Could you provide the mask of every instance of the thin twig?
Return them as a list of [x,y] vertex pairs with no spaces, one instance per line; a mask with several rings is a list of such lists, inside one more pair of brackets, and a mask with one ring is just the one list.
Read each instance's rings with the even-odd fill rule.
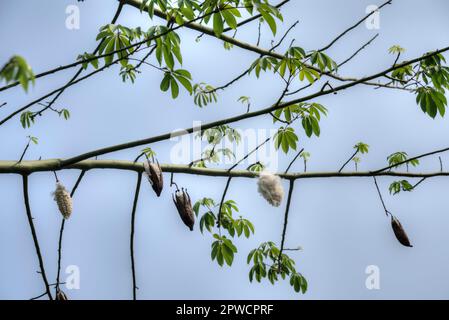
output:
[[25,148],[24,149],[18,161],[16,162],[18,163],[22,162],[23,159],[29,147],[32,140],[30,136],[29,138]]
[[352,155],[341,167],[338,171],[340,173],[349,162],[356,156],[359,151],[358,147],[355,152]]
[[40,269],[40,273],[42,277],[45,286],[45,290],[46,294],[50,300],[53,300],[50,290],[49,282],[48,281],[46,275],[43,259],[40,248],[35,228],[32,215],[29,201],[28,188],[28,175],[22,175],[23,185],[23,193],[26,212],[35,248],[36,253],[38,258]]
[[280,250],[278,258],[278,267],[279,272],[281,271],[281,267],[282,255],[284,248],[286,233],[288,222],[288,218],[290,207],[295,180],[290,180],[289,187],[289,191],[287,201],[284,218],[284,223],[283,227],[281,243]]
[[425,177],[423,178],[422,178],[414,185],[412,187],[413,190],[424,181],[428,178]]
[[432,155],[449,151],[449,147],[445,148],[422,154],[405,160],[383,168],[372,172],[373,173],[377,173],[391,169],[395,167],[397,167],[403,164],[408,163],[411,161],[425,157]]
[[[58,256],[57,269],[56,286],[55,291],[56,289],[56,294],[59,290],[60,278],[61,267],[62,255],[62,242],[65,225],[66,219],[62,218],[59,235],[58,246]],[[82,170],[75,183],[70,194],[70,195],[72,199],[74,195],[86,172],[86,170]]]
[[295,23],[290,26],[278,42],[278,43],[273,46],[272,47],[269,51],[273,51],[280,46],[291,30],[296,27],[296,26],[299,22],[298,19]]
[[369,17],[382,8],[388,4],[391,4],[392,0],[389,0],[387,1],[377,8],[377,10],[373,11],[365,16],[353,25],[345,30],[341,33],[329,43],[329,44],[322,48],[317,51],[324,51],[328,49],[332,46],[341,38],[349,32],[354,29],[361,24]]
[[390,216],[392,215],[387,209],[385,204],[380,190],[378,185],[377,180],[375,176],[373,176],[374,181],[375,185],[376,188],[381,202],[386,215],[388,216],[389,214]]
[[374,41],[379,35],[379,33],[376,34],[376,35],[372,37],[372,38],[356,51],[349,57],[345,60],[339,64],[338,63],[337,68],[339,68],[343,65],[347,63],[351,60],[359,53]]
[[287,174],[289,170],[293,164],[302,153],[304,150],[304,148],[302,148],[293,159],[288,166],[284,173],[285,174]]
[[174,174],[172,171],[170,181],[170,186],[171,188],[174,184],[176,188],[176,192],[177,190],[178,192],[179,188],[177,184],[174,180]]
[[134,243],[135,223],[135,219],[136,211],[138,200],[140,189],[141,182],[142,178],[142,173],[139,172],[137,178],[137,182],[136,187],[133,204],[131,216],[131,222],[130,245],[130,249],[131,265],[132,273],[133,295],[133,300],[136,300],[136,290],[138,289],[136,283],[135,261],[134,254]]
[[32,298],[29,300],[36,300],[48,294],[46,293],[48,292],[45,292],[40,295]]

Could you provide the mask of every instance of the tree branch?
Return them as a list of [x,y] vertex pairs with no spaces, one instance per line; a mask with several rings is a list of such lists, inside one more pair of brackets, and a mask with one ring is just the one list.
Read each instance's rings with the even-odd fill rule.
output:
[[289,191],[287,201],[284,218],[284,223],[283,227],[281,243],[280,250],[278,258],[278,266],[280,272],[281,266],[282,255],[284,248],[285,240],[288,221],[288,217],[290,208],[291,200],[294,187],[295,180],[291,178],[289,185]]
[[[67,88],[72,86],[100,72],[101,72],[117,63],[127,57],[133,53],[124,56],[113,61],[109,64],[89,73],[82,77],[75,80],[71,81],[41,97],[34,100],[22,107],[13,112],[0,121],[0,126],[18,114],[22,112],[37,103],[53,95],[54,94],[58,94],[62,92]],[[40,115],[42,112],[51,107],[50,103],[46,107],[41,110],[36,112],[35,115]]]
[[[373,75],[339,86],[329,90],[320,91],[306,96],[281,103],[262,109],[208,123],[202,125],[203,130],[209,129],[218,126],[235,122],[254,117],[266,114],[293,104],[303,102],[340,91],[347,89],[363,82],[378,78],[392,71],[435,55],[449,50],[449,46],[445,48],[428,53],[422,56],[396,65]],[[166,133],[161,135],[107,147],[88,152],[65,160],[61,162],[61,167],[68,166],[77,162],[101,155],[130,148],[161,141],[180,136],[194,132],[196,128],[192,127],[183,130],[179,130],[175,132]]]
[[[375,13],[377,11],[373,11],[361,19],[353,25],[352,26],[345,30],[334,39],[327,45],[319,50],[320,51],[324,51],[328,49],[333,45],[341,38],[349,32],[354,29],[361,24],[369,17]],[[377,10],[379,10],[388,4],[391,4],[392,0],[388,0],[380,6],[379,6]]]
[[380,199],[381,203],[386,215],[391,215],[391,212],[387,210],[386,206],[381,193],[380,189],[378,185],[377,180],[375,176],[373,176],[375,186]]
[[[449,176],[449,172],[442,171],[422,173],[412,172],[386,171],[377,171],[337,172],[298,172],[285,174],[282,172],[276,174],[285,179],[333,178],[339,178],[384,176],[416,178],[444,176]],[[188,165],[161,164],[162,172],[180,173],[206,176],[227,177],[256,178],[260,174],[247,170],[239,170],[219,169],[192,167]],[[19,165],[16,161],[0,161],[0,174],[30,174],[36,172],[51,172],[59,169],[61,159],[51,159],[49,160],[22,161]],[[64,169],[92,170],[95,169],[111,169],[140,172],[144,171],[143,164],[138,162],[117,160],[85,160],[69,166]]]
[[[257,53],[264,56],[270,56],[279,59],[283,59],[284,55],[256,46],[223,34],[219,36],[216,35],[213,29],[198,23],[192,22],[182,25],[187,28],[198,31],[204,34],[217,38],[221,40],[232,44],[243,49]],[[304,64],[308,68],[312,69],[322,74],[340,81],[348,81],[353,79],[344,78],[329,72],[323,72],[318,68],[312,65]],[[142,0],[124,0],[126,4],[134,7],[140,10]],[[154,10],[154,15],[167,21],[167,17],[165,13],[159,9],[155,7]],[[147,5],[144,9],[146,11],[147,9]]]
[[358,154],[359,150],[358,147],[356,150],[346,162],[342,165],[338,171],[339,172],[341,172],[348,163]]
[[134,243],[135,223],[135,219],[136,211],[138,200],[140,189],[141,182],[142,178],[142,172],[138,172],[137,177],[137,182],[136,187],[133,204],[131,216],[131,224],[130,243],[130,247],[131,265],[132,273],[133,295],[133,300],[136,300],[136,292],[137,288],[136,281],[135,262],[134,253]]
[[[71,68],[86,62],[81,61],[77,61],[77,62],[67,65],[52,69],[35,75],[35,79],[37,79],[69,68]],[[124,2],[123,0],[119,0],[119,5],[115,13],[113,18],[110,23],[115,24],[119,17],[123,8]],[[18,80],[17,82],[12,83],[3,87],[0,87],[0,92],[16,86],[20,84]],[[70,80],[67,84],[77,79],[77,77],[81,74],[84,69],[80,68]],[[96,55],[103,41],[103,39],[97,46],[91,54]],[[65,89],[64,89],[54,98],[50,104],[50,106],[55,102]],[[89,60],[91,61],[95,59]]]
[[28,188],[28,177],[27,173],[22,175],[23,185],[23,193],[26,212],[34,244],[36,253],[38,258],[40,269],[40,273],[44,282],[46,294],[50,300],[53,300],[50,290],[49,283],[47,279],[43,260],[34,224],[29,201]]
[[383,168],[375,171],[372,173],[379,173],[399,166],[403,164],[409,163],[411,161],[425,157],[436,154],[442,153],[448,151],[449,151],[449,147],[445,148],[422,154],[408,159]]
[[[62,241],[66,219],[63,218],[61,224],[58,243],[58,256],[57,271],[56,284],[56,288],[55,286],[56,294],[59,290],[60,278],[61,265],[62,255]],[[78,178],[75,183],[70,195],[73,199],[73,197],[78,187],[86,172],[85,170],[82,170]]]

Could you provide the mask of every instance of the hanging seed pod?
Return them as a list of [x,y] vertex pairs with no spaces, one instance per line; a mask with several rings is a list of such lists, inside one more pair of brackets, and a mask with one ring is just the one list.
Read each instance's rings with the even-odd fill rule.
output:
[[173,196],[173,200],[180,216],[185,225],[188,226],[191,231],[193,231],[194,221],[194,215],[190,197],[186,190],[185,191],[183,187],[181,190],[176,190]]
[[144,166],[145,172],[152,187],[158,197],[159,197],[162,191],[163,187],[163,177],[161,168],[158,162],[154,163],[155,162],[152,162],[148,159],[145,163],[144,161]]
[[391,216],[391,224],[395,235],[398,241],[403,245],[409,247],[413,247],[410,242],[408,237],[400,222],[397,218],[392,215]]
[[64,186],[59,182],[57,182],[56,185],[56,189],[53,193],[54,199],[56,202],[58,206],[59,210],[64,218],[67,219],[69,218],[72,212],[72,200],[70,195]]
[[273,206],[277,207],[281,204],[284,194],[283,186],[282,186],[280,177],[273,174],[267,171],[260,172],[258,183],[258,190],[261,195]]
[[60,290],[58,290],[56,296],[56,300],[69,300],[64,292]]

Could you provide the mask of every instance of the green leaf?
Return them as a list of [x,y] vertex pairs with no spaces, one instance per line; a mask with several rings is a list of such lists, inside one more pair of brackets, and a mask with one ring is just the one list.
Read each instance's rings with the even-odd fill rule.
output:
[[225,9],[226,10],[221,11],[221,13],[224,19],[230,28],[235,29],[237,28],[237,22],[233,14],[229,11]]
[[274,19],[267,11],[263,10],[259,10],[259,11],[262,16],[264,20],[269,26],[274,36],[275,35],[276,35],[277,28],[276,23]]
[[447,100],[444,94],[434,88],[430,87],[421,87],[416,90],[417,95],[416,96],[416,101],[420,106],[423,112],[428,114],[430,117],[435,118],[438,113],[443,117],[445,114],[445,109],[447,105]]
[[37,145],[38,143],[38,138],[36,137],[31,136],[29,137],[31,142]]
[[179,69],[174,72],[174,75],[177,80],[178,80],[189,93],[190,94],[192,94],[193,90],[192,85],[190,81],[191,77],[190,73],[186,70]]
[[29,111],[26,111],[22,113],[20,117],[20,121],[21,123],[23,128],[27,128],[31,127],[31,124],[34,123],[34,116],[33,112]]
[[70,118],[70,114],[69,110],[65,109],[63,109],[61,110],[59,115],[61,116],[62,115],[65,120],[68,120]]
[[166,91],[169,89],[170,85],[171,77],[170,73],[166,73],[160,85],[160,89],[165,92]]
[[225,262],[229,265],[227,266],[232,266],[232,265],[234,258],[234,253],[232,249],[225,245],[223,246],[222,247],[222,251]]
[[23,57],[15,55],[0,69],[0,81],[3,80],[7,83],[15,82],[18,81],[26,93],[28,91],[29,81],[34,85],[35,81],[35,76],[31,68]]
[[221,35],[223,32],[224,27],[223,26],[223,21],[220,12],[218,12],[213,14],[213,28],[214,32],[217,36],[221,36]]
[[174,63],[173,54],[168,50],[170,49],[166,47],[168,46],[163,46],[162,51],[163,52],[164,60],[166,64],[169,69],[173,69],[174,65]]
[[173,78],[171,78],[170,81],[171,90],[172,98],[174,99],[178,97],[179,93],[179,87],[175,79]]
[[362,154],[365,154],[369,152],[369,145],[365,143],[361,142],[358,143],[354,146],[354,149],[358,150],[356,151]]

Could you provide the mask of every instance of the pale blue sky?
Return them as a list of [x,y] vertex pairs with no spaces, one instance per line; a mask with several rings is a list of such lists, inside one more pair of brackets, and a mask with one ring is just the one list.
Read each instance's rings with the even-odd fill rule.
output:
[[[379,178],[387,206],[402,222],[414,246],[406,249],[396,241],[370,178],[298,180],[294,193],[286,242],[287,247],[301,245],[305,250],[292,253],[298,269],[309,280],[309,291],[304,295],[295,294],[287,282],[273,286],[267,282],[249,284],[246,254],[261,242],[271,240],[279,243],[285,206],[273,209],[257,193],[256,181],[252,179],[233,179],[228,196],[238,202],[242,214],[254,222],[256,234],[249,239],[236,239],[239,251],[232,268],[222,268],[210,260],[211,236],[189,231],[180,221],[171,199],[171,191],[167,182],[161,198],[157,198],[145,180],[142,186],[136,221],[136,264],[139,299],[312,299],[449,298],[449,256],[448,179],[442,178],[429,179],[411,194],[388,195],[389,178]],[[18,159],[29,135],[40,137],[39,145],[30,148],[25,159],[68,157],[101,147],[151,136],[191,125],[193,121],[210,121],[237,114],[245,109],[236,99],[242,95],[251,96],[253,110],[267,106],[277,98],[281,85],[270,76],[247,77],[221,94],[218,103],[199,110],[184,91],[176,101],[158,90],[162,74],[144,67],[135,84],[122,83],[116,66],[67,90],[58,101],[57,108],[69,108],[73,117],[67,122],[48,112],[29,129],[23,130],[17,118],[0,127],[0,159]],[[399,150],[414,155],[448,146],[448,119],[429,119],[416,104],[414,95],[404,92],[359,86],[350,90],[315,100],[329,108],[329,116],[322,120],[321,138],[307,138],[301,131],[299,144],[312,153],[309,171],[335,170],[349,157],[356,142],[363,141],[371,146],[370,154],[362,157],[361,171],[385,166],[387,155]],[[79,265],[81,273],[81,290],[65,290],[73,299],[130,299],[132,294],[129,249],[130,214],[136,177],[135,173],[99,169],[87,173],[74,199],[74,212],[66,227],[62,266]],[[70,62],[79,54],[94,49],[97,30],[109,21],[115,12],[117,1],[10,1],[0,0],[1,65],[15,53],[24,56],[37,73]],[[377,32],[381,35],[365,50],[339,71],[344,76],[363,76],[385,69],[395,59],[386,52],[391,45],[398,44],[407,49],[404,60],[448,45],[448,1],[393,0],[381,13],[380,30],[368,30],[363,25],[337,43],[328,53],[338,62],[344,60]],[[27,299],[42,293],[43,287],[22,200],[20,175],[0,175],[0,299]],[[297,20],[301,21],[290,35],[298,45],[308,50],[324,46],[340,32],[364,15],[366,6],[381,3],[372,0],[306,1],[291,0],[284,10],[285,23],[279,34]],[[258,55],[236,48],[225,52],[220,41],[204,36],[199,43],[195,42],[196,31],[181,31],[184,67],[192,72],[195,81],[220,85],[231,79],[256,59]],[[51,196],[55,184],[52,173],[39,173],[30,176],[31,204],[49,278],[53,283],[56,275],[57,244],[60,218]],[[27,96],[19,87],[0,94],[0,102],[7,101],[8,105],[0,110],[0,118],[29,101],[65,83],[75,73],[73,68],[38,81]],[[220,198],[225,182],[223,178],[210,178],[177,174],[177,184],[187,187],[194,201],[202,197]],[[126,6],[118,22],[130,27],[150,25],[148,17]],[[65,29],[65,7],[70,4],[78,4],[81,11],[81,30]],[[369,264],[380,267],[380,290],[367,290],[365,269]],[[237,128],[274,129],[268,116],[232,124]],[[173,142],[153,144],[160,162],[167,163]],[[106,155],[99,158],[133,159],[140,149],[133,149]],[[257,24],[240,30],[237,37],[255,42]],[[439,170],[438,158],[423,159],[418,171]],[[70,189],[79,173],[73,170],[58,174]],[[265,28],[261,46],[269,47],[269,32]],[[280,167],[285,168],[293,154],[280,157]],[[300,161],[293,166],[292,171],[303,170]],[[445,167],[449,166],[449,156],[443,155]]]

